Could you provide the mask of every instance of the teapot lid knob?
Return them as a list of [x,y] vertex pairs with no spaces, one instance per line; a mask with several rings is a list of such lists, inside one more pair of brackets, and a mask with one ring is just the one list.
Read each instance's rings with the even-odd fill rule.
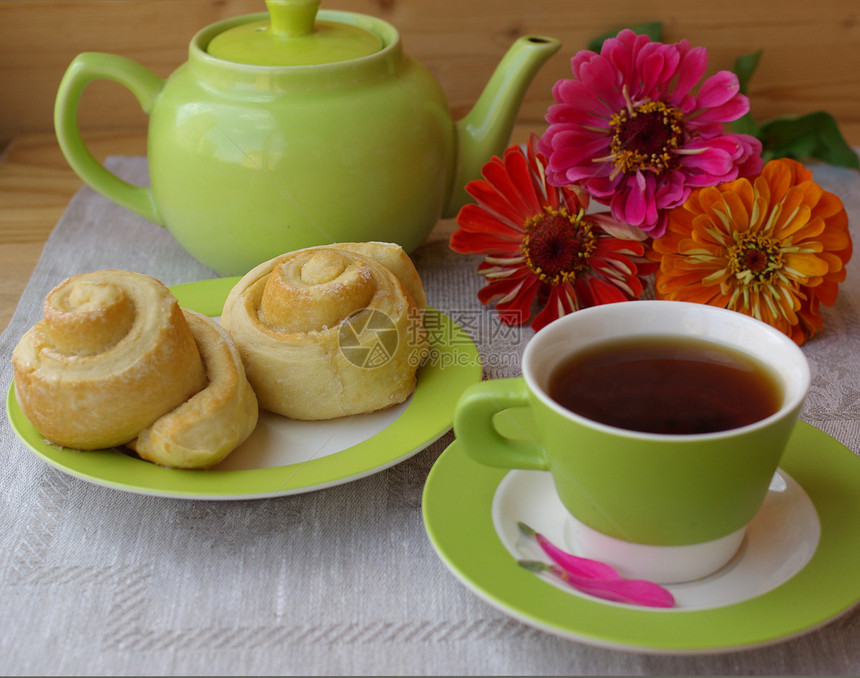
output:
[[285,36],[296,36],[307,35],[313,32],[317,13],[320,6],[320,0],[265,0],[270,16],[271,30],[274,35]]
[[207,53],[223,60],[252,65],[281,66],[294,66],[315,65],[340,62],[363,57],[378,52],[384,47],[382,38],[370,30],[338,20],[316,20],[321,0],[264,0],[269,14],[269,21],[254,21],[238,25],[215,36],[206,47]]

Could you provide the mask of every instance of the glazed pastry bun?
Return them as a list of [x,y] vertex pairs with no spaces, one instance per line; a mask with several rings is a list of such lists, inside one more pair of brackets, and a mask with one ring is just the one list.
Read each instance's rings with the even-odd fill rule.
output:
[[284,254],[254,268],[240,280],[227,297],[220,322],[230,332],[243,358],[249,380],[263,409],[295,419],[322,420],[374,411],[405,401],[415,389],[417,370],[428,348],[422,313],[426,302],[423,286],[412,262],[399,245],[373,242],[340,244],[308,248]]
[[[126,271],[108,270],[72,276],[58,285],[45,299],[42,319],[22,337],[12,353],[15,395],[24,414],[43,437],[58,445],[85,450],[99,449],[129,444],[156,421],[220,380],[212,371],[206,347],[210,338],[197,339],[175,298],[162,283],[146,275]],[[174,466],[167,457],[157,462]],[[245,421],[238,427],[244,430],[249,425]],[[223,453],[219,442],[216,454]],[[241,417],[251,417],[243,411]]]

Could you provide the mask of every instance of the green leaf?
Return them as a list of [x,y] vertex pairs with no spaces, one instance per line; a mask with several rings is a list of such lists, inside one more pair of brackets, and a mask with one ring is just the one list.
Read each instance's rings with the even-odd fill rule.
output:
[[730,125],[735,133],[746,134],[759,138],[761,133],[760,126],[755,121],[751,114],[749,112],[740,118],[730,123]]
[[763,144],[762,158],[765,162],[773,158],[786,157],[801,160],[809,158],[820,160],[832,165],[860,169],[860,160],[857,155],[844,139],[833,116],[822,111],[799,116],[782,116],[769,120],[761,125],[759,137]]
[[[749,82],[758,65],[762,53],[762,49],[750,54],[739,57],[734,61],[733,72],[737,75],[739,82],[739,88],[741,93],[746,95],[748,92]],[[731,126],[734,132],[742,134],[747,134],[759,138],[761,133],[760,127],[755,121],[749,112],[737,120],[732,122]]]
[[739,57],[734,61],[733,72],[738,76],[741,93],[747,95],[748,91],[749,82],[758,65],[762,53],[762,49],[750,54]]
[[589,41],[586,49],[599,53],[604,41],[609,38],[613,38],[624,28],[628,28],[639,34],[645,34],[649,36],[652,41],[662,41],[662,22],[649,22],[623,26],[615,30],[607,32],[596,37]]
[[549,570],[553,570],[552,566],[549,565],[540,561],[528,560],[518,560],[517,563],[522,567],[534,573],[540,573]]
[[524,523],[518,520],[518,526],[520,530],[524,535],[528,537],[532,537],[536,536],[536,531]]

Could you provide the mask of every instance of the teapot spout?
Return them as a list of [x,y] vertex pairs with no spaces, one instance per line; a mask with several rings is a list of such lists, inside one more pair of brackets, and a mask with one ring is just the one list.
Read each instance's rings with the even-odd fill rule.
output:
[[494,155],[501,155],[507,145],[523,99],[532,79],[545,62],[559,50],[561,42],[553,38],[532,35],[518,38],[500,62],[481,95],[469,113],[456,123],[457,139],[457,166],[449,204],[443,214],[443,218],[452,218],[469,199],[464,187],[468,182],[480,178],[483,165]]

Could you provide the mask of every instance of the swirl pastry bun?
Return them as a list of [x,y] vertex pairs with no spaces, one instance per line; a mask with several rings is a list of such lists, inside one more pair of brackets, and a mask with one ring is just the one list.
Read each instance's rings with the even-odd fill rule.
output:
[[245,376],[242,360],[229,335],[216,321],[193,311],[183,310],[185,318],[195,339],[208,376],[208,385],[173,410],[165,414],[144,430],[129,445],[140,457],[161,465],[177,468],[207,468],[221,461],[254,431],[259,414],[256,396]]
[[[110,270],[72,276],[56,286],[45,299],[42,319],[21,338],[12,355],[16,397],[24,414],[44,438],[58,445],[85,450],[100,449],[129,444],[160,419],[196,395],[209,390],[221,380],[212,370],[224,361],[210,358],[211,329],[196,331],[201,322],[181,310],[175,298],[162,283],[146,275],[126,271]],[[183,466],[164,456],[157,463]],[[251,419],[251,407],[240,416]],[[213,445],[221,455],[222,444]],[[249,425],[246,420],[239,428],[243,430]],[[252,412],[254,425],[258,415]]]
[[284,254],[254,268],[238,282],[227,297],[220,321],[231,334],[243,358],[249,380],[263,409],[295,419],[322,420],[378,410],[404,401],[415,389],[417,369],[428,347],[422,312],[427,301],[415,266],[399,245],[371,242],[312,247]]

